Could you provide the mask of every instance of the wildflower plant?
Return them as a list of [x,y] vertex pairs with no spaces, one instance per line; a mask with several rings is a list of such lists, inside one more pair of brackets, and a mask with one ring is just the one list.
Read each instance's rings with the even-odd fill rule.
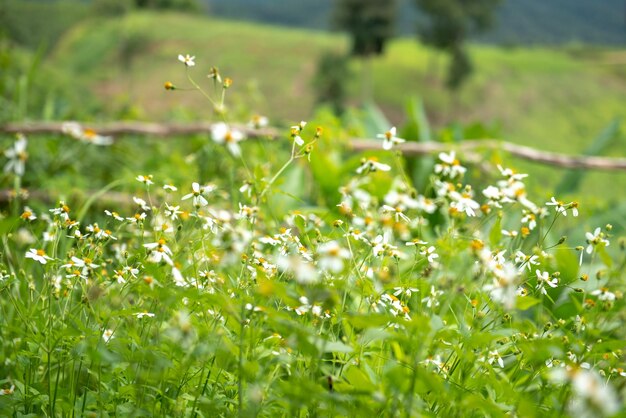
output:
[[[328,145],[325,131],[301,120],[271,145],[246,136],[267,125],[267,120],[255,114],[246,129],[231,122],[225,99],[232,82],[213,67],[207,76],[214,95],[191,75],[204,65],[199,57],[179,55],[191,88],[165,83],[168,91],[194,90],[210,99],[217,120],[194,157],[222,151],[223,176],[173,182],[167,172],[141,170],[127,178],[139,190],[128,205],[111,206],[101,211],[76,209],[64,200],[46,210],[17,198],[11,203],[19,208],[3,218],[0,269],[0,356],[0,411],[6,416],[368,416],[614,416],[622,410],[625,380],[623,313],[624,252],[616,250],[610,224],[569,239],[580,244],[573,248],[554,235],[565,215],[578,215],[577,203],[552,200],[542,204],[531,198],[524,184],[525,175],[498,165],[493,185],[469,184],[465,179],[470,170],[454,152],[440,154],[425,190],[414,189],[393,147],[403,144],[394,127],[381,134],[381,151],[357,158],[360,164],[346,165],[342,186],[319,199],[321,185],[299,183],[299,188],[312,190],[281,206],[293,177],[328,157],[315,148]],[[8,179],[24,176],[25,138],[5,151]],[[19,238],[18,230],[26,230],[30,239]],[[74,126],[71,136],[86,136]],[[310,182],[323,182],[324,178],[309,176]]]

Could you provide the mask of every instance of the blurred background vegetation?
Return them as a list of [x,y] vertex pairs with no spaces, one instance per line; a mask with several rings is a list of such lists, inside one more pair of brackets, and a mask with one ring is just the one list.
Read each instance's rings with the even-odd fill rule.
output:
[[[457,0],[334,0],[265,0],[0,0],[0,122],[32,120],[61,120],[102,121],[121,120],[175,121],[212,120],[212,110],[199,94],[165,91],[162,84],[168,80],[183,88],[188,84],[176,55],[188,53],[197,56],[196,79],[202,80],[211,66],[219,66],[221,73],[234,79],[229,100],[232,119],[245,121],[253,113],[263,113],[278,127],[331,112],[354,135],[372,136],[392,124],[402,126],[408,140],[460,141],[464,139],[494,137],[547,150],[571,154],[626,155],[626,143],[620,119],[626,116],[626,2],[620,0],[592,2],[585,0],[484,0],[469,2]],[[578,173],[575,183],[564,170],[517,161],[513,162],[519,170],[533,173],[530,185],[548,197],[557,189],[566,196],[589,201],[599,209],[622,208],[620,191],[626,188],[626,176],[620,173]]]

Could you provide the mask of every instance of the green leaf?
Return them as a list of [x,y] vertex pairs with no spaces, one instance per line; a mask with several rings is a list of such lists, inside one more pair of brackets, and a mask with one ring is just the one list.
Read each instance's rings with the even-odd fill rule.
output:
[[20,222],[20,219],[16,218],[8,218],[4,219],[0,219],[0,235],[6,235],[16,229]]
[[599,245],[599,246],[596,247],[596,251],[600,258],[607,267],[611,268],[613,264],[613,261],[611,257],[606,250],[605,247]]
[[350,353],[354,351],[353,348],[339,341],[319,341],[317,344],[319,349],[326,353]]
[[375,137],[378,133],[379,134],[383,133],[387,131],[391,128],[391,124],[386,117],[382,112],[379,107],[372,102],[369,102],[364,105],[364,116],[363,125],[365,129],[365,134],[371,137]]
[[557,268],[561,275],[561,281],[564,283],[570,283],[576,280],[578,276],[579,266],[579,260],[576,254],[571,250],[567,248],[560,248],[554,253],[557,266]]
[[382,315],[347,315],[346,318],[350,324],[356,328],[362,329],[383,327],[389,323],[389,317]]
[[[401,136],[409,141],[428,142],[432,141],[432,134],[422,101],[416,98],[413,98],[408,101],[407,108],[408,124],[402,129]],[[429,176],[433,169],[434,163],[434,158],[429,155],[407,158],[407,170],[411,175],[414,186],[419,190],[425,189],[428,184]]]
[[371,382],[369,378],[365,372],[359,368],[354,366],[349,368],[346,372],[344,372],[343,376],[351,385],[353,390],[370,391],[375,390],[375,385]]
[[112,189],[123,183],[122,178],[117,180],[113,181],[102,188],[89,197],[77,213],[76,220],[82,221],[91,206],[102,196]]
[[516,300],[516,308],[523,311],[528,309],[542,302],[538,299],[528,296],[523,297],[519,296],[518,296]]
[[[618,135],[621,122],[621,118],[614,118],[611,122],[591,143],[591,144],[582,155],[589,156],[596,156],[602,153]],[[577,169],[572,169],[563,178],[556,189],[556,194],[559,195],[576,192],[579,188],[583,178],[588,171],[589,170]]]
[[498,216],[489,234],[489,238],[490,244],[492,247],[496,247],[499,245],[502,238],[501,218],[499,217]]

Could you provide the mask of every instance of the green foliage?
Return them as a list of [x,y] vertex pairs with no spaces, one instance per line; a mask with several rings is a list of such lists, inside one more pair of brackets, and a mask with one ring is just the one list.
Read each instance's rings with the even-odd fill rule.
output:
[[[509,0],[503,2],[497,13],[496,21],[500,23],[472,39],[508,47],[536,45],[566,45],[572,43],[618,46],[624,44],[623,0],[607,0],[591,2],[587,0],[527,0],[521,1]],[[293,0],[287,2],[283,0],[205,0],[210,6],[212,13],[219,17],[302,28],[308,28],[325,30],[329,28],[329,18],[332,14],[335,2],[331,0]],[[397,33],[403,36],[410,36],[415,33],[416,22],[425,22],[426,16],[414,7],[414,0],[398,0]]]
[[119,16],[127,13],[134,9],[151,9],[172,10],[196,12],[201,10],[201,6],[198,0],[110,0],[94,0],[92,5],[93,13],[97,16]]
[[62,73],[53,67],[43,65],[44,55],[43,47],[34,53],[17,46],[5,39],[0,39],[0,122],[18,121],[30,118],[41,120],[84,117],[94,109],[93,99],[84,96],[80,86],[69,78],[68,74]]
[[336,114],[340,115],[344,112],[348,95],[348,81],[352,75],[349,65],[349,60],[347,56],[331,52],[324,54],[319,58],[315,75],[313,79],[313,86],[316,97],[317,104],[327,104],[331,106]]
[[[583,155],[588,156],[596,156],[608,149],[610,144],[618,137],[621,121],[619,118],[614,120],[597,136],[593,140],[589,146],[584,152]],[[557,193],[562,194],[573,193],[577,191],[585,174],[585,170],[572,170],[566,174],[556,188]]]
[[24,47],[35,49],[41,48],[46,51],[50,50],[69,27],[85,19],[89,13],[89,8],[84,2],[75,0],[60,0],[56,1],[34,0],[3,0],[0,10],[0,26],[5,35],[12,41]]
[[338,0],[336,6],[333,21],[336,27],[348,33],[352,40],[352,55],[363,57],[382,54],[387,41],[393,36],[396,10],[396,0]]
[[96,16],[120,16],[125,14],[132,10],[133,4],[126,0],[95,0],[92,4],[92,13]]
[[448,69],[447,86],[454,91],[459,88],[472,71],[471,61],[465,48],[466,41],[473,35],[483,32],[491,25],[496,6],[500,3],[500,0],[478,0],[474,1],[452,0],[416,0],[416,4],[427,17],[427,22],[418,29],[420,39],[426,44],[447,52],[451,57]]
[[[374,150],[358,155],[345,148],[347,137],[364,132],[373,135],[389,127],[384,115],[373,105],[360,112],[347,111],[343,121],[327,110],[319,110],[314,121],[296,123],[278,139],[246,138],[231,123],[231,113],[221,111],[209,134],[161,141],[150,138],[122,138],[101,149],[105,139],[81,127],[67,128],[68,135],[33,140],[2,138],[2,186],[14,189],[0,216],[0,391],[0,415],[15,416],[336,416],[387,415],[391,411],[406,411],[406,416],[533,416],[612,416],[622,412],[624,389],[623,321],[625,255],[614,227],[595,223],[560,240],[570,218],[582,224],[576,202],[539,201],[525,188],[525,175],[481,161],[479,165],[462,165],[463,155],[441,153],[423,185],[412,184],[404,159],[394,150]],[[399,131],[416,140],[460,141],[489,134],[489,127],[474,125],[432,130],[419,100],[408,103],[410,123]],[[196,92],[202,92],[212,108],[224,108],[232,88],[194,79],[197,69],[177,62]],[[23,190],[37,187],[50,194],[52,203],[25,196]]]
[[138,8],[168,9],[171,9],[187,11],[199,11],[201,8],[199,0],[134,0],[135,6]]

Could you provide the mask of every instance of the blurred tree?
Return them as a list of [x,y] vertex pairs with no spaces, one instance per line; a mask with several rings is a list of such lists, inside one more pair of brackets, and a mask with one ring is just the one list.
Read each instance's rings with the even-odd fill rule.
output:
[[344,55],[331,52],[327,52],[318,59],[317,70],[313,80],[313,84],[316,95],[316,102],[319,104],[327,104],[331,106],[336,115],[341,115],[345,109],[345,103],[347,96],[346,86],[351,74],[348,57]]
[[94,14],[98,16],[117,16],[122,15],[128,12],[132,9],[132,4],[126,0],[95,0],[92,4],[92,9]]
[[372,95],[372,70],[369,58],[383,53],[386,42],[394,35],[397,0],[337,0],[333,18],[333,26],[348,33],[352,39],[351,55],[363,58],[362,75],[362,100],[365,102],[370,100]]
[[362,56],[378,55],[383,52],[386,41],[394,35],[397,0],[338,0],[334,13],[334,26],[349,33],[352,39],[352,54],[356,56]]
[[171,9],[193,11],[196,11],[201,9],[200,1],[196,0],[134,0],[135,6],[138,8]]
[[416,0],[416,4],[426,17],[426,22],[417,29],[422,42],[449,53],[451,58],[448,70],[447,85],[452,90],[458,89],[472,72],[473,66],[465,47],[465,42],[470,36],[485,31],[493,24],[494,11],[502,0]]

